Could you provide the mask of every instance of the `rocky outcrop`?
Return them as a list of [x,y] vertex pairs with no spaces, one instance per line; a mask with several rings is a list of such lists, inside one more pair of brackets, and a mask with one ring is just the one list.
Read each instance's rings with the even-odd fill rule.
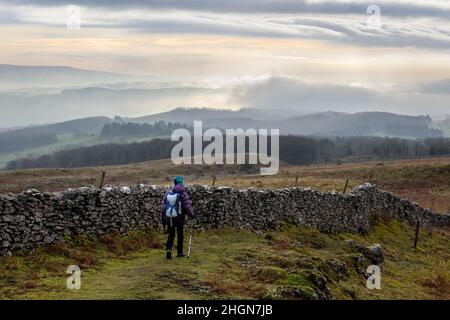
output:
[[[428,209],[423,209],[416,204],[399,198],[390,193],[382,191],[370,184],[366,184],[345,195],[335,192],[325,193],[310,189],[290,188],[275,190],[258,190],[254,189],[240,190],[222,187],[217,188],[197,186],[188,188],[196,218],[195,228],[202,230],[225,228],[245,229],[259,231],[279,228],[285,223],[316,228],[323,232],[330,233],[344,232],[361,233],[367,232],[372,216],[380,212],[387,212],[396,218],[413,222],[419,219],[423,225],[446,227],[450,226],[450,216],[437,214]],[[163,187],[140,185],[129,187],[106,187],[102,189],[91,187],[72,189],[59,193],[48,193],[30,190],[21,194],[0,195],[0,255],[8,255],[19,249],[32,249],[38,246],[63,241],[65,237],[86,234],[97,236],[117,232],[124,233],[128,231],[160,227],[160,208],[162,196],[167,191]]]

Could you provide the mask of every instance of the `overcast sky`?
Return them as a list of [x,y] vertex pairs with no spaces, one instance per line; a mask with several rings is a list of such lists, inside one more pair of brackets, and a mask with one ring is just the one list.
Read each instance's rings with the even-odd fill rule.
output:
[[[308,109],[335,109],[343,111],[379,110],[415,114],[450,114],[450,1],[429,0],[349,1],[299,0],[109,0],[74,0],[69,2],[53,0],[0,0],[0,64],[37,65],[65,65],[79,68],[147,75],[200,83],[206,86],[230,88],[234,94],[226,99],[223,106],[262,107],[271,108],[281,104],[285,107],[301,108],[301,102],[306,100]],[[81,30],[68,30],[67,25],[69,4],[78,5],[81,11]],[[381,15],[376,19],[377,7],[372,6],[377,4]],[[369,19],[368,8],[376,14]]]

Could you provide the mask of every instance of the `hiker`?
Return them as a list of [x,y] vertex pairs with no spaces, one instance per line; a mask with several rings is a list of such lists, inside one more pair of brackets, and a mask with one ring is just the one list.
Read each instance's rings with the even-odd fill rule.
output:
[[176,231],[177,235],[177,257],[184,257],[183,248],[185,215],[188,215],[192,219],[194,218],[189,197],[184,188],[184,181],[182,177],[178,176],[174,179],[174,185],[171,191],[165,194],[162,204],[161,215],[164,228],[167,227],[168,235],[166,250],[166,259],[172,259],[172,250]]

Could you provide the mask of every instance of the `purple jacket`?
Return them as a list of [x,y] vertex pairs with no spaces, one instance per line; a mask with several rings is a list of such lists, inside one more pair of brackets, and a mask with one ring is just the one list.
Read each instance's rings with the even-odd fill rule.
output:
[[[194,218],[194,216],[191,205],[191,202],[188,195],[185,191],[185,190],[184,186],[180,184],[181,185],[176,185],[172,187],[172,192],[181,194],[181,201],[182,212],[183,214],[187,214],[190,218]],[[162,204],[161,211],[161,217],[165,217],[165,207],[167,200],[167,193],[164,197]]]

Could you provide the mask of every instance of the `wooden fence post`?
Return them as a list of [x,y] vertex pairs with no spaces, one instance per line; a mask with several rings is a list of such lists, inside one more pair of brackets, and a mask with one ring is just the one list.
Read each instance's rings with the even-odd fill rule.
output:
[[213,180],[212,185],[214,188],[216,180],[216,176],[213,176]]
[[299,185],[298,184],[298,181],[299,177],[297,174],[295,182],[295,186]]
[[343,192],[343,194],[345,194],[349,183],[349,179],[347,179],[346,182]]
[[104,171],[102,172],[101,181],[99,187],[101,189],[103,188],[105,179],[106,172]]
[[420,220],[417,220],[416,228],[415,232],[414,247],[415,248],[417,248],[418,241],[420,228]]

